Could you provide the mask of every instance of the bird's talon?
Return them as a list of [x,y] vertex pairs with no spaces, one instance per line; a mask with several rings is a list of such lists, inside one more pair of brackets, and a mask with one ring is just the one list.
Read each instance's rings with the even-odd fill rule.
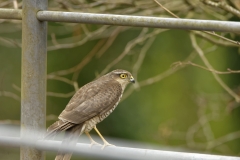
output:
[[106,147],[111,146],[115,147],[116,146],[108,143],[106,143],[102,146],[101,150],[102,150]]
[[90,145],[90,147],[91,149],[93,145],[102,145],[94,141],[92,141]]

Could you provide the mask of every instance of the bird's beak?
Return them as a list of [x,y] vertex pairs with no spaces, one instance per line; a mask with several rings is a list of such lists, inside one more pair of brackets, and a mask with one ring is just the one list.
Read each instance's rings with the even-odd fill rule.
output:
[[133,76],[130,77],[130,82],[133,83],[135,83],[135,78],[134,80]]

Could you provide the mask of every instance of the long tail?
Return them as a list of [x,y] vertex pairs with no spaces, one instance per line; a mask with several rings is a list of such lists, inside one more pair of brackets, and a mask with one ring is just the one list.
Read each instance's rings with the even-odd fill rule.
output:
[[[70,147],[75,146],[77,142],[78,138],[78,136],[82,134],[84,130],[85,126],[83,122],[82,124],[75,125],[75,126],[71,128],[66,131],[64,139],[61,145],[63,146],[67,146],[66,145]],[[61,152],[61,148],[58,152],[57,156],[56,156],[55,160],[69,160],[71,159],[72,153],[66,153],[62,151]]]
[[56,135],[57,134],[61,132],[62,131],[63,131],[67,130],[76,125],[76,124],[66,121],[59,120],[57,121],[50,126],[48,127],[47,132],[44,137],[45,141],[47,139],[53,139]]

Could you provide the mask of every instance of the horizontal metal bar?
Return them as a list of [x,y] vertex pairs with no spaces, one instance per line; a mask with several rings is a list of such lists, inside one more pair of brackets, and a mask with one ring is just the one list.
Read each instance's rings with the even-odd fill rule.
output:
[[0,19],[10,19],[21,20],[22,18],[22,10],[18,9],[4,9],[0,8]]
[[[99,24],[106,25],[113,25],[128,26],[141,27],[164,28],[175,29],[194,30],[217,31],[237,33],[240,33],[240,22],[225,21],[207,20],[186,19],[168,18],[151,17],[143,16],[138,16],[118,15],[106,14],[86,13],[72,12],[50,11],[39,11],[37,14],[37,18],[42,21],[62,22],[77,23]],[[0,19],[16,19],[21,20],[21,10],[7,9],[0,9]]]
[[107,14],[85,13],[70,12],[48,11],[39,11],[37,14],[37,18],[42,21],[64,22],[81,23],[95,24],[110,25],[131,26],[140,27],[165,28],[175,29],[194,30],[217,31],[240,33],[240,22],[221,21],[207,20],[180,19],[174,18],[165,18],[153,17],[139,16],[117,15]]
[[85,156],[89,157],[108,158],[117,159],[115,158],[122,159],[153,159],[176,160],[203,160],[201,159],[208,160],[240,160],[240,158],[238,157],[225,156],[211,155],[195,153],[191,153],[177,152],[170,151],[152,150],[135,148],[119,147],[112,146],[108,147],[107,147],[102,150],[100,145],[95,145],[91,147],[90,146],[89,144],[83,144],[79,143],[74,147],[70,147],[66,145],[61,145],[61,141],[48,141],[50,140],[45,141],[41,140],[37,141],[32,137],[28,139],[24,138],[25,139],[22,139],[18,137],[8,137],[0,136],[0,145],[9,146],[13,147],[28,146],[41,150],[57,151],[61,148],[62,151],[68,152],[72,151],[77,155]]

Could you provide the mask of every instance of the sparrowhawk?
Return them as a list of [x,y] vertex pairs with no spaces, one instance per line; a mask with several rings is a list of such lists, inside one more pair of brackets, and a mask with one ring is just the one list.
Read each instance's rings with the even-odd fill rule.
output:
[[[58,133],[62,131],[67,131],[66,135],[70,135],[63,140],[63,144],[66,143],[70,143],[73,139],[77,137],[81,134],[85,132],[90,139],[92,144],[97,144],[90,136],[89,132],[94,128],[104,142],[104,147],[107,145],[111,145],[105,140],[95,126],[111,114],[118,104],[122,96],[124,90],[128,83],[134,83],[135,81],[131,73],[125,70],[117,69],[83,86],[76,92],[58,118],[59,120],[52,124],[47,130],[45,138],[46,139],[53,137]],[[67,160],[71,158],[71,153],[67,153],[59,152],[55,160]]]

